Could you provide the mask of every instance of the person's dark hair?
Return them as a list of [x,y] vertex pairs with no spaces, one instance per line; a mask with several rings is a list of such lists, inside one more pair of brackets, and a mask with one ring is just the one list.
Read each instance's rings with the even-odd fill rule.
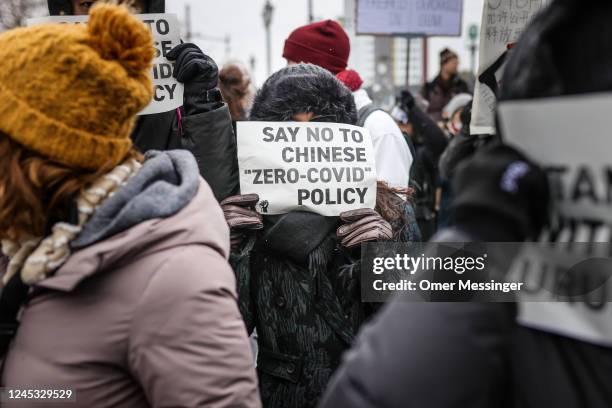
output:
[[249,91],[251,84],[251,80],[241,67],[235,64],[228,64],[222,68],[219,74],[219,88],[223,98],[227,104],[233,121],[246,120],[246,112],[244,107],[243,100],[249,95]]
[[310,64],[299,64],[286,67],[278,71],[269,77],[255,97],[249,120],[258,121],[291,121],[296,114],[303,113],[310,113],[314,115],[312,122],[327,122],[355,124],[357,120],[357,112],[351,92],[328,71],[320,67]]
[[[327,70],[311,64],[299,64],[286,67],[276,72],[266,81],[256,97],[251,111],[250,120],[259,121],[291,121],[296,114],[303,113],[313,113],[312,122],[328,122],[352,124],[357,123],[357,112],[352,94],[340,81]],[[408,190],[404,191],[393,189],[383,182],[377,182],[377,202],[376,209],[382,217],[394,225],[405,225],[406,219],[402,201],[395,193],[411,194]]]

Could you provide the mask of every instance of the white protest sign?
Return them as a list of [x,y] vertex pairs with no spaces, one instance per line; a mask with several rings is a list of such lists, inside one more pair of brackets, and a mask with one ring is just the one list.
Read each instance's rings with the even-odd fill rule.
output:
[[263,214],[281,214],[296,210],[309,211],[326,216],[338,216],[341,212],[362,208],[374,208],[376,200],[376,172],[373,145],[367,129],[345,124],[306,122],[237,122],[238,158],[241,194],[256,193],[261,197],[256,209]]
[[432,36],[461,36],[463,0],[357,0],[356,21],[356,34],[408,34]]
[[[166,55],[173,47],[180,44],[180,28],[177,16],[173,14],[141,14],[135,16],[146,24],[151,30],[153,35],[155,51],[155,58],[153,62],[152,76],[155,93],[151,102],[139,115],[147,115],[171,111],[183,105],[183,84],[178,82],[173,76],[174,62],[167,60]],[[27,19],[28,26],[47,23],[70,23],[75,24],[87,22],[89,16],[51,16],[46,17]]]
[[587,96],[574,96],[505,102],[500,104],[499,109],[501,131],[505,142],[518,148],[544,168],[550,177],[554,198],[560,214],[565,218],[598,220],[612,225],[612,157],[610,153],[612,145],[608,123],[603,118],[609,117],[612,104],[612,94],[596,94]]
[[596,344],[611,346],[612,342],[612,303],[609,296],[612,288],[609,271],[610,259],[610,243],[596,244],[588,242],[546,242],[526,244],[512,264],[507,277],[509,282],[523,282],[525,286],[518,296],[519,305],[517,319],[520,324],[534,329],[548,332]]
[[[529,276],[537,289],[523,295],[518,318],[519,322],[526,326],[597,344],[612,346],[612,305],[604,295],[610,291],[609,269],[604,263],[604,269],[597,270],[595,262],[573,274],[560,272],[584,260],[592,262],[611,257],[608,243],[602,247],[592,242],[610,243],[612,219],[612,157],[609,152],[612,141],[606,121],[601,119],[608,116],[612,105],[612,94],[594,94],[585,96],[575,96],[504,102],[499,104],[500,130],[506,143],[516,147],[538,163],[549,175],[552,196],[558,217],[558,232],[546,231],[542,238],[543,245],[520,255],[512,272],[516,276]],[[557,300],[558,294],[549,289],[569,286],[569,293],[576,292],[580,295],[570,303],[550,302]]]
[[496,134],[494,115],[496,104],[496,94],[503,72],[507,52],[510,45],[515,43],[526,26],[533,16],[551,0],[485,0],[482,16],[482,27],[480,31],[479,68],[475,89],[470,130],[471,134]]
[[517,321],[522,325],[538,330],[544,331],[594,344],[608,347],[612,347],[612,320],[610,316],[612,312],[612,302],[604,302],[601,309],[595,311],[583,303],[557,302],[547,302],[534,300],[519,303]]

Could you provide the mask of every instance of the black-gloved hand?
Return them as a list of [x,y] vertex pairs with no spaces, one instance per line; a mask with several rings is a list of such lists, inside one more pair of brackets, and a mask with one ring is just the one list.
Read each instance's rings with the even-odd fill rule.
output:
[[407,112],[410,112],[413,108],[415,104],[415,99],[411,92],[407,90],[402,90],[399,97],[400,103],[400,107]]
[[212,58],[204,54],[198,46],[192,43],[184,43],[174,47],[167,55],[167,59],[175,61],[174,76],[178,81],[184,83],[184,107],[187,115],[209,111],[219,106],[221,101],[213,101],[212,104],[218,106],[214,107],[210,107],[211,101],[206,100],[206,91],[211,90],[217,87],[218,79],[218,69],[217,65]]
[[496,144],[475,153],[473,157],[460,164],[453,182],[453,191],[457,194],[454,203],[454,215],[457,226],[474,235],[477,240],[486,241],[519,241],[536,239],[544,226],[548,223],[550,196],[547,176],[540,167],[530,161],[521,153],[508,145]]

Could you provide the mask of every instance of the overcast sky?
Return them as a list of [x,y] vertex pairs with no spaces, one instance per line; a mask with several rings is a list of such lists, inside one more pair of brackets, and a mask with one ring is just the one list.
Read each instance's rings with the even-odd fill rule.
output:
[[[265,33],[261,14],[265,0],[166,0],[167,11],[178,14],[180,20],[185,20],[185,3],[191,3],[192,31],[202,36],[223,38],[227,35],[231,36],[231,59],[243,61],[247,66],[251,55],[255,56],[256,62],[255,77],[258,85],[265,79],[266,65]],[[282,57],[283,42],[293,29],[308,22],[307,0],[271,0],[274,10],[271,28],[272,36],[272,62],[273,70],[279,69],[287,63]],[[462,38],[436,38],[430,39],[429,77],[435,76],[438,65],[438,52],[446,45],[460,53],[462,69],[469,69],[470,62],[466,39],[468,26],[473,23],[480,23],[483,0],[464,0],[463,34]],[[344,15],[344,0],[313,0],[314,15],[316,19],[336,19]],[[195,42],[218,61],[225,61],[225,46],[223,42],[195,38]]]

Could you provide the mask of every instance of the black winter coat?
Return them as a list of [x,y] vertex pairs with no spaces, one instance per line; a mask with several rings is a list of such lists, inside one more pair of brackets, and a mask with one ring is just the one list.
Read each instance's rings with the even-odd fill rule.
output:
[[[240,309],[250,334],[256,327],[258,339],[257,369],[262,400],[265,408],[288,408],[315,407],[333,372],[339,364],[342,353],[349,348],[360,326],[379,306],[360,302],[360,250],[350,251],[340,246],[335,233],[340,221],[335,217],[324,217],[311,213],[293,212],[280,216],[267,216],[264,220],[264,228],[241,254],[232,254],[231,262],[236,274]],[[399,231],[396,240],[406,241],[415,234],[399,222],[394,225],[394,231]]]
[[301,407],[315,407],[325,386],[339,363],[342,352],[349,347],[361,320],[354,283],[358,277],[356,260],[349,253],[339,249],[335,234],[339,219],[300,212],[295,212],[280,216],[268,216],[265,220],[265,228],[254,243],[255,247],[241,256],[233,255],[231,260],[237,277],[239,305],[249,332],[257,328],[258,344],[257,368],[261,395],[264,407],[294,408]]

